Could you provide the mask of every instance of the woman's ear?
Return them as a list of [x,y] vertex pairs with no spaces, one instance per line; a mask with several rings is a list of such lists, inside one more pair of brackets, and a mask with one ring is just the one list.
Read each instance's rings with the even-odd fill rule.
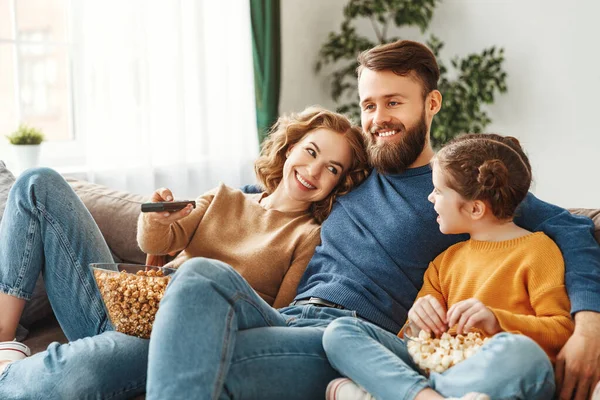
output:
[[294,144],[290,146],[289,146],[287,150],[286,151],[285,156],[286,160],[289,156],[292,150],[295,146],[295,144]]

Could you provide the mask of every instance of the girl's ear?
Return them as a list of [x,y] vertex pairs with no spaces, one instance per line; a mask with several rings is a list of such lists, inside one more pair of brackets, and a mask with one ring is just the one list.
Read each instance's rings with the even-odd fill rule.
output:
[[482,219],[485,214],[487,210],[487,204],[484,202],[480,200],[475,200],[471,202],[470,210],[470,214],[472,219],[477,220]]

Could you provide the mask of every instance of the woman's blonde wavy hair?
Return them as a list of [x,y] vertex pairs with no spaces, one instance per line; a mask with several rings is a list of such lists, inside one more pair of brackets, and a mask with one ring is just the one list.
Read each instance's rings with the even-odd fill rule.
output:
[[360,128],[355,126],[343,115],[330,111],[318,106],[312,106],[299,113],[281,116],[273,126],[268,136],[262,144],[261,154],[255,163],[255,169],[256,175],[264,191],[268,194],[273,193],[283,178],[283,169],[286,159],[286,154],[289,148],[299,142],[311,131],[322,128],[326,128],[344,135],[351,148],[351,164],[347,171],[340,177],[340,181],[328,196],[324,199],[311,205],[310,211],[316,221],[320,223],[326,219],[330,212],[337,197],[346,194],[365,179],[369,174],[368,162],[363,135]]

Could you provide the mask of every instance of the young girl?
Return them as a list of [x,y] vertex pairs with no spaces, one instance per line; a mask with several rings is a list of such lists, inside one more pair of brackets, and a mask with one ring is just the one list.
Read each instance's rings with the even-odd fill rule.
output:
[[331,382],[327,391],[327,399],[345,400],[362,399],[439,399],[462,396],[466,399],[552,399],[555,387],[552,363],[574,328],[569,312],[570,306],[564,284],[564,268],[562,255],[553,241],[541,232],[532,233],[517,226],[512,221],[517,207],[527,194],[531,181],[531,170],[529,162],[516,139],[497,135],[472,134],[459,137],[442,149],[432,160],[434,190],[429,197],[437,214],[441,232],[447,234],[469,233],[471,239],[452,246],[436,258],[425,272],[423,286],[408,314],[409,322],[428,332],[438,336],[448,330],[463,334],[475,328],[491,338],[477,353],[441,374],[432,372],[428,378],[422,375],[408,353],[405,343],[390,333],[360,319],[345,318],[336,320],[327,327],[323,340],[325,350],[332,365],[351,380],[343,378]]
[[[162,254],[183,250],[182,254],[170,265],[175,267],[188,258],[203,257],[218,260],[233,267],[267,303],[275,307],[287,306],[293,299],[302,274],[320,240],[320,224],[328,215],[337,196],[347,193],[368,176],[367,161],[361,132],[344,116],[313,106],[298,114],[281,117],[263,145],[261,155],[255,164],[257,176],[264,186],[264,193],[249,195],[223,185],[198,198],[196,208],[189,207],[174,213],[149,213],[141,215],[138,227],[138,243],[147,253]],[[25,301],[30,296],[37,277],[42,271],[51,304],[65,334],[72,343],[56,347],[54,343],[46,353],[11,363],[0,376],[0,398],[28,398],[43,392],[50,397],[80,398],[96,392],[98,397],[133,394],[144,389],[148,343],[138,338],[106,332],[112,330],[88,266],[91,263],[112,262],[112,257],[94,221],[74,192],[61,176],[49,169],[35,169],[22,174],[11,190],[0,231],[0,340],[12,340]],[[86,387],[73,371],[95,370],[104,370]],[[159,189],[152,196],[151,201],[172,201],[175,196],[167,189]],[[0,360],[8,360],[11,355],[28,352],[14,342],[11,354],[0,345]],[[141,381],[140,387],[126,393],[120,393],[122,387]],[[35,375],[35,385],[25,380]],[[199,312],[210,312],[199,304]],[[0,370],[9,363],[0,361]],[[50,361],[59,356],[60,362]],[[75,340],[92,336],[84,341]]]

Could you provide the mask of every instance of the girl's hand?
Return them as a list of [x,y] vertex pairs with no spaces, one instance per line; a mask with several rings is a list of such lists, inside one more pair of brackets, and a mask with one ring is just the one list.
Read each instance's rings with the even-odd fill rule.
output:
[[446,315],[446,311],[443,305],[434,297],[430,295],[425,296],[417,299],[412,308],[409,310],[408,315],[409,320],[417,325],[421,329],[431,334],[433,332],[438,336],[439,336],[448,329]]
[[454,304],[448,311],[447,318],[450,328],[458,323],[457,330],[457,334],[467,334],[473,328],[477,328],[481,329],[489,335],[494,335],[502,330],[497,319],[493,312],[480,301],[474,297]]
[[[193,205],[189,204],[186,207],[178,211],[172,212],[153,212],[147,213],[148,217],[151,221],[156,222],[163,225],[169,225],[176,221],[188,216],[193,209]],[[150,198],[150,202],[171,202],[174,198],[172,192],[167,188],[160,188],[153,193]]]

